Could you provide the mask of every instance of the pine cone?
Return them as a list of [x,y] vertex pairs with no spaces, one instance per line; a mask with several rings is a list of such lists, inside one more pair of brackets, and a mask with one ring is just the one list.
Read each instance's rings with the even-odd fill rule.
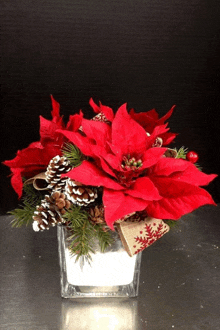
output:
[[[91,207],[87,210],[89,211],[87,211],[90,217],[90,219],[94,224],[98,224],[105,223],[104,212],[104,206],[102,205],[97,205],[93,207]],[[125,216],[120,219],[116,220],[115,223],[119,223],[125,221],[139,222],[143,220],[147,217],[147,215],[145,211],[140,211],[142,212],[134,212],[129,214]]]
[[105,223],[104,214],[104,206],[102,205],[97,205],[93,207],[91,207],[88,209],[88,213],[90,217],[90,219],[94,224],[98,224]]
[[110,124],[110,122],[103,113],[99,113],[93,117],[92,120],[96,121],[103,122]]
[[147,213],[144,211],[136,211],[138,212],[134,212],[127,215],[116,221],[116,223],[119,223],[125,221],[135,222],[139,222],[143,220],[147,217]]
[[157,137],[153,145],[151,146],[154,147],[162,147],[163,143],[163,142],[162,138],[158,137]]
[[177,155],[177,151],[174,149],[172,149],[168,148],[164,154],[165,157],[175,158]]
[[53,157],[49,163],[49,164],[45,173],[46,177],[46,181],[49,183],[48,188],[53,190],[51,191],[64,191],[65,185],[68,178],[61,178],[61,174],[66,173],[71,169],[71,166],[69,161],[66,157],[57,155],[58,156]]
[[35,214],[33,217],[34,222],[33,223],[33,227],[34,231],[49,229],[50,226],[54,226],[59,223],[65,222],[62,216],[71,205],[70,201],[67,200],[65,194],[58,192],[60,191],[56,191],[51,194],[51,196],[47,195],[45,195],[45,199],[41,200],[41,205],[36,207],[36,211],[33,213]]
[[86,186],[77,181],[76,181],[69,179],[68,179],[66,183],[65,190],[67,197],[73,204],[76,204],[80,206],[86,206],[92,202],[94,202],[97,197],[98,197],[97,190],[95,187]]
[[66,209],[69,209],[71,205],[71,203],[67,198],[67,196],[59,191],[55,191],[50,195],[52,196],[45,196],[45,198],[49,204],[50,203],[56,205],[56,206],[61,214],[64,214],[66,211]]

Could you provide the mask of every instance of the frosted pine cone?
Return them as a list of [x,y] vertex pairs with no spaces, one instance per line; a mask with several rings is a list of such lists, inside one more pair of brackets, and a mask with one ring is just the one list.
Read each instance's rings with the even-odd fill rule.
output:
[[110,122],[103,113],[98,113],[97,115],[92,118],[92,120],[96,121],[103,122],[110,124]]
[[65,190],[67,197],[73,204],[76,204],[80,206],[86,206],[92,202],[94,202],[97,197],[98,197],[97,190],[95,187],[86,186],[77,181],[76,181],[69,179],[68,179],[66,183]]
[[162,147],[163,143],[163,142],[162,138],[158,137],[157,137],[153,145],[151,146],[154,147]]
[[36,207],[36,211],[34,212],[33,221],[34,219],[33,226],[34,231],[49,229],[49,227],[54,226],[59,223],[65,222],[62,216],[71,205],[70,201],[67,200],[65,194],[58,192],[60,191],[56,191],[51,194],[51,196],[47,195],[44,197],[46,198],[41,201],[41,205]]
[[57,155],[53,158],[50,161],[45,174],[46,176],[46,181],[49,183],[48,188],[53,190],[51,191],[59,191],[63,192],[64,190],[67,178],[61,178],[61,174],[66,173],[71,169],[71,166],[69,161],[66,157]]

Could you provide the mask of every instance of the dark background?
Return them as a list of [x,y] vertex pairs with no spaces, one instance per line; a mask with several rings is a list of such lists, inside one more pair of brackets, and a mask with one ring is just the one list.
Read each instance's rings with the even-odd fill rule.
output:
[[[220,31],[220,3],[215,0],[179,0],[175,1],[153,0],[123,0],[117,1],[95,0],[28,0],[1,0],[0,6],[1,24],[1,136],[1,160],[14,158],[16,151],[39,139],[38,131],[40,114],[49,119],[51,107],[50,94],[61,104],[61,109],[65,119],[71,114],[82,108],[90,118],[92,113],[88,104],[89,98],[93,97],[95,101],[101,100],[103,104],[116,108],[124,102],[138,111],[145,111],[155,107],[161,116],[167,112],[173,104],[177,104],[176,111],[170,121],[172,131],[180,133],[174,146],[179,147],[183,145],[198,152],[201,166],[206,173],[219,173],[220,164],[219,157],[220,134],[218,117],[220,102],[219,92],[220,82],[220,44],[219,39]],[[1,165],[1,213],[16,206],[17,198],[10,185],[9,169]],[[218,178],[208,188],[217,203],[220,199],[220,186]]]

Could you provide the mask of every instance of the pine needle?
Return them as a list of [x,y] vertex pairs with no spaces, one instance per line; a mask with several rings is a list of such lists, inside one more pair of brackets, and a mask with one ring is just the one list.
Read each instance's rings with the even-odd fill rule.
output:
[[104,252],[107,247],[113,242],[111,238],[110,232],[106,231],[104,226],[99,224],[94,225],[90,222],[88,213],[80,207],[73,205],[63,216],[65,220],[69,222],[68,227],[70,230],[70,236],[68,237],[69,245],[70,250],[73,255],[77,256],[76,261],[82,257],[88,261],[92,260],[91,254],[95,253],[94,248],[94,238],[98,239],[101,251]]
[[66,143],[63,148],[62,151],[63,155],[69,160],[72,167],[76,167],[80,165],[82,163],[83,157],[83,156],[80,150],[74,145],[70,143]]
[[24,202],[24,206],[22,206],[22,208],[13,209],[15,210],[8,212],[10,214],[14,216],[14,218],[11,223],[12,227],[16,227],[18,228],[25,225],[27,226],[31,224],[33,221],[32,217],[34,213],[35,209],[36,208],[28,203]]
[[186,159],[186,155],[188,151],[188,148],[185,148],[184,146],[182,147],[178,150],[175,148],[175,149],[177,153],[176,158],[179,158]]
[[24,194],[22,200],[23,204],[19,205],[19,208],[17,208],[12,211],[7,212],[15,217],[14,218],[11,223],[12,227],[16,227],[18,228],[24,225],[29,226],[33,221],[32,217],[36,208],[37,204],[39,204],[42,198],[42,193],[34,189],[35,188],[31,185],[24,185]]
[[100,247],[102,253],[106,252],[105,251],[113,242],[114,241],[111,235],[111,231],[108,229],[107,229],[105,225],[101,224],[98,224],[94,226],[94,228],[96,232],[96,237],[98,238]]

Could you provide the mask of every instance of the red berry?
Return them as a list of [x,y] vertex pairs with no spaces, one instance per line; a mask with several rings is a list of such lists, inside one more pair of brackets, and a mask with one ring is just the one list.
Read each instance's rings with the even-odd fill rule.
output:
[[189,151],[186,155],[186,159],[192,163],[193,163],[193,164],[197,162],[199,158],[197,153],[193,151]]

